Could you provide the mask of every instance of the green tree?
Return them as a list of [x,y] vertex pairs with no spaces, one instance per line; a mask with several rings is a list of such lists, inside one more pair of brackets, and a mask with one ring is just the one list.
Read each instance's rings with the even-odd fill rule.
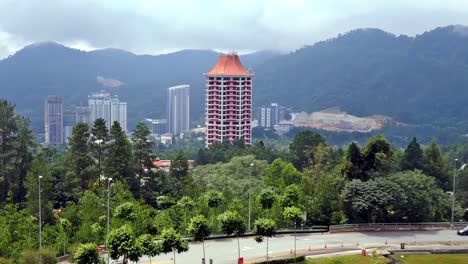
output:
[[163,231],[160,238],[160,246],[161,252],[166,253],[173,252],[174,258],[174,264],[176,263],[176,257],[175,252],[180,253],[188,251],[189,246],[187,241],[183,241],[180,234],[176,232],[173,228],[169,228],[164,230]]
[[224,233],[227,235],[235,234],[237,238],[238,246],[238,259],[240,259],[240,245],[239,236],[243,235],[245,233],[246,227],[242,217],[240,215],[237,211],[227,211],[222,214],[218,216],[218,219],[221,224],[221,227]]
[[157,200],[157,204],[159,209],[166,209],[170,208],[176,204],[175,200],[172,197],[168,196],[158,196],[156,200]]
[[108,249],[111,259],[118,259],[119,257],[123,257],[123,263],[127,264],[129,260],[135,262],[137,262],[142,255],[142,250],[140,246],[136,241],[129,227],[125,225],[117,229],[112,230],[107,241],[108,245]]
[[[252,170],[251,177],[252,194],[268,186],[264,183],[264,173],[265,169],[268,165],[266,161],[256,160],[253,155],[233,157],[229,162],[223,163],[211,164],[200,166],[196,166],[191,173],[193,179],[193,183],[195,191],[194,195],[195,195],[202,190],[211,190],[220,191],[226,194],[230,193],[234,196],[247,200],[250,186],[250,170]],[[251,168],[250,164],[255,164]],[[198,187],[200,191],[195,190]]]
[[342,207],[343,201],[341,195],[341,190],[347,180],[336,171],[324,174],[319,177],[313,177],[311,183],[309,183],[311,190],[310,194],[306,196],[305,203],[305,209],[307,212],[308,219],[307,220],[309,224],[313,223],[322,225],[343,224],[346,220]]
[[73,255],[73,260],[74,260],[76,264],[99,264],[101,263],[101,259],[99,255],[98,246],[94,243],[89,243],[85,244],[81,244]]
[[310,164],[315,162],[314,149],[320,144],[326,144],[325,139],[319,135],[309,130],[305,130],[297,134],[293,140],[289,147],[290,153],[292,156],[294,166],[301,171]]
[[76,216],[67,215],[67,209],[72,206],[67,206],[65,209],[65,215],[67,219],[71,219],[73,224],[79,228],[75,234],[76,238],[81,242],[91,242],[100,243],[104,242],[105,228],[104,230],[105,223],[106,209],[103,205],[103,201],[92,191],[86,191],[80,200],[76,209],[77,211]]
[[300,208],[293,206],[289,207],[286,207],[283,212],[283,216],[288,222],[292,222],[294,225],[294,257],[296,261],[296,241],[297,225],[300,224],[301,221],[303,216],[303,212]]
[[157,243],[155,243],[154,238],[149,234],[144,234],[140,236],[139,236],[136,242],[140,245],[142,252],[143,255],[149,256],[150,260],[150,264],[152,263],[152,262],[151,258],[156,256],[160,254],[160,250]]
[[53,220],[52,210],[53,192],[52,193],[53,185],[52,178],[49,169],[45,160],[44,160],[39,156],[33,160],[31,168],[27,175],[25,185],[27,191],[26,198],[26,210],[32,215],[38,216],[39,206],[38,207],[39,188],[39,176],[42,176],[41,180],[41,207],[42,211],[43,221],[48,222]]
[[15,259],[19,258],[22,252],[29,250],[38,248],[38,230],[37,225],[38,223],[37,218],[30,217],[32,216],[24,210],[20,211],[18,209],[18,205],[10,203],[3,207],[0,211],[0,253],[2,256],[11,257]]
[[73,128],[72,137],[69,144],[70,148],[66,160],[66,165],[67,171],[65,184],[68,195],[71,196],[77,200],[77,195],[83,191],[88,189],[89,184],[92,180],[97,178],[92,169],[93,161],[90,155],[90,151],[88,142],[90,137],[88,124],[80,123]]
[[208,206],[211,210],[212,219],[211,224],[213,230],[215,230],[214,219],[216,207],[217,209],[224,201],[224,197],[222,193],[217,191],[209,191],[205,194],[206,200],[206,202]]
[[292,184],[300,184],[302,179],[302,173],[295,168],[293,164],[284,161],[280,158],[273,161],[265,170],[265,181],[268,185],[276,187],[283,191],[285,187]]
[[351,179],[356,179],[367,180],[367,175],[363,173],[363,162],[364,162],[359,145],[355,142],[353,142],[348,146],[346,154],[346,159],[344,160],[342,172],[348,179],[353,180]]
[[133,223],[136,219],[137,221],[137,209],[135,204],[131,202],[127,202],[120,204],[115,210],[115,217],[119,218],[123,220],[129,221]]
[[[411,222],[431,222],[446,221],[449,219],[451,203],[450,202],[450,198],[438,185],[436,179],[430,176],[428,176],[416,170],[417,171],[410,171],[394,173],[388,177],[388,180],[397,184],[401,190],[399,193],[392,193],[396,196],[393,200],[397,201],[392,206],[395,221],[404,217]],[[406,199],[402,198],[403,194]]]
[[435,177],[437,181],[437,183],[442,189],[446,190],[450,190],[449,184],[450,180],[450,166],[447,160],[443,155],[436,141],[434,139],[429,146],[425,148],[424,153],[424,163],[423,172],[428,175]]
[[409,144],[405,150],[404,156],[403,157],[401,161],[401,169],[404,170],[416,170],[414,169],[422,170],[424,165],[424,159],[423,152],[420,146],[417,142],[416,137],[413,137],[412,141]]
[[15,106],[11,105],[7,100],[0,99],[0,203],[4,203],[9,195],[12,195],[11,188],[15,181],[14,165],[15,151],[16,145],[15,147],[16,136],[18,131],[17,122],[17,117],[14,112]]
[[362,173],[365,175],[360,178],[364,179],[368,179],[377,171],[388,171],[393,163],[395,156],[395,152],[392,146],[383,135],[377,135],[369,140],[366,145],[362,152],[363,156],[363,166]]
[[[377,179],[364,182],[360,180],[353,180],[346,185],[343,191],[344,209],[347,216],[352,222],[385,222],[390,211],[393,211],[393,207],[396,203],[405,201],[406,199],[403,192],[398,185],[384,178],[377,178]],[[399,199],[395,199],[396,195],[400,195]]]
[[187,212],[188,210],[192,210],[195,205],[195,203],[190,197],[186,196],[184,196],[177,202],[177,206],[178,206],[184,210],[184,232],[186,232],[187,228]]
[[259,193],[258,198],[257,198],[262,207],[263,210],[268,210],[272,208],[274,203],[276,200],[276,196],[275,192],[271,189],[264,189]]
[[150,139],[151,132],[149,129],[143,122],[139,122],[136,127],[132,134],[132,139],[136,161],[137,161],[138,167],[137,173],[138,177],[138,187],[140,190],[142,183],[142,179],[144,176],[145,168],[149,169],[153,167],[152,158],[152,148],[154,143]]
[[189,183],[188,164],[188,163],[187,159],[185,155],[181,153],[180,153],[171,161],[171,165],[169,173],[170,177],[173,182],[173,187],[175,192],[174,195],[177,198],[182,197],[182,196],[184,192],[184,187],[187,188]]
[[23,204],[25,200],[26,190],[25,185],[24,185],[26,176],[31,166],[33,158],[32,149],[36,146],[35,139],[29,127],[30,123],[29,119],[25,117],[18,117],[16,121],[17,127],[17,133],[15,143],[15,170],[16,178],[13,184],[12,189],[14,196],[14,200],[16,203]]
[[262,242],[265,237],[266,239],[267,245],[266,249],[267,255],[266,253],[266,258],[267,262],[269,261],[268,250],[268,238],[269,238],[275,235],[276,231],[276,226],[275,222],[271,219],[267,218],[258,218],[254,223],[253,228],[253,232],[255,235],[255,239],[258,243]]
[[[94,157],[98,162],[98,171],[99,175],[102,175],[102,161],[104,154],[106,151],[106,144],[109,140],[109,131],[107,127],[104,119],[99,118],[94,121],[93,127],[91,128],[90,148],[92,151]],[[99,186],[101,183],[101,177],[99,177]]]
[[204,240],[210,235],[210,231],[207,220],[206,219],[203,215],[200,215],[193,217],[190,222],[188,229],[188,232],[193,236],[194,236],[195,241],[201,241],[203,245],[203,259],[206,260]]
[[293,184],[294,185],[291,185],[287,186],[283,194],[280,198],[280,203],[282,207],[289,207],[293,206],[298,205],[300,197],[300,190],[298,186]]
[[122,181],[129,185],[131,190],[134,195],[138,189],[137,184],[133,170],[134,166],[133,165],[132,150],[131,145],[125,133],[122,129],[119,123],[117,121],[113,123],[110,132],[110,140],[111,142],[108,146],[108,153],[105,162],[106,176],[112,178],[116,180]]

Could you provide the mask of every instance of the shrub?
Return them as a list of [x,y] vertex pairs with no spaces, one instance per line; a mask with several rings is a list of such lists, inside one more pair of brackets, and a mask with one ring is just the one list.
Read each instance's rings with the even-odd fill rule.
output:
[[13,259],[9,259],[0,257],[0,264],[14,264],[14,260]]
[[83,244],[79,246],[79,247],[76,251],[73,256],[74,262],[77,264],[99,264],[100,260],[98,248],[96,244],[94,243],[86,243],[88,244]]
[[39,263],[46,264],[54,264],[58,263],[55,252],[48,248],[41,248],[43,249],[32,251],[28,251],[23,254],[20,261],[21,264],[35,264]]
[[[274,260],[269,260],[268,263],[271,264],[282,264],[293,263],[303,261],[305,261],[305,256],[298,256],[295,262],[294,258],[290,258]],[[265,261],[264,262],[260,262],[257,264],[266,264],[267,262]]]

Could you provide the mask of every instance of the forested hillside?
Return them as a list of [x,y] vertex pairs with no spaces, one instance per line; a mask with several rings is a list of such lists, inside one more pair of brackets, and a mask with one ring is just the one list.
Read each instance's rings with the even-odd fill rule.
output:
[[459,126],[467,127],[465,119],[468,113],[465,102],[468,97],[468,28],[461,26],[450,26],[429,31],[415,37],[397,36],[378,29],[358,29],[328,40],[298,50],[289,54],[274,58],[257,68],[255,93],[258,103],[273,101],[292,106],[297,110],[314,111],[337,106],[349,113],[361,116],[379,114],[390,116],[401,122],[413,124],[423,124]]
[[[277,102],[299,111],[314,111],[337,106],[351,114],[361,116],[379,114],[390,116],[397,121],[416,126],[427,125],[418,135],[430,130],[452,129],[439,138],[455,134],[466,134],[468,110],[465,106],[468,95],[468,28],[461,26],[448,26],[423,33],[414,37],[398,36],[376,29],[358,29],[284,55],[273,52],[264,51],[241,57],[242,62],[255,72],[254,87],[254,105],[259,106],[266,103]],[[29,46],[0,62],[0,87],[3,97],[15,102],[19,112],[31,117],[34,130],[38,133],[43,133],[43,104],[45,96],[52,94],[63,95],[66,105],[86,103],[88,93],[105,88],[97,80],[98,76],[119,80],[124,84],[117,88],[107,88],[129,103],[129,126],[133,127],[144,117],[160,118],[165,116],[166,87],[184,83],[192,85],[192,121],[196,123],[203,116],[204,80],[203,73],[209,70],[216,62],[218,54],[212,51],[187,50],[160,56],[136,55],[120,50],[110,49],[84,52],[68,48],[55,43],[42,43]],[[430,135],[440,137],[437,131]]]

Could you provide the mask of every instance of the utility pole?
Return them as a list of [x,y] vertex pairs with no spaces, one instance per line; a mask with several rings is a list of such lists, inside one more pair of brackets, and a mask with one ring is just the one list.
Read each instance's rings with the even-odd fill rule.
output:
[[112,180],[112,178],[108,178],[107,184],[108,182],[107,195],[107,238],[106,242],[107,260],[107,264],[110,264],[110,258],[108,241],[110,232],[110,183]]
[[249,202],[248,219],[248,231],[251,231],[251,200],[252,192],[251,194],[252,182],[252,168],[254,165],[252,162],[250,165],[249,182]]
[[39,205],[39,247],[41,250],[42,246],[42,216],[41,199],[41,179],[44,177],[40,175],[38,178],[38,183],[39,183],[38,187]]

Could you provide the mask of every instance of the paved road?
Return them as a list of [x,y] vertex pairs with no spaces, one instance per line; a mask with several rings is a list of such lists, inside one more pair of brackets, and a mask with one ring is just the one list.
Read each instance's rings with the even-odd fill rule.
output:
[[[298,234],[297,239],[297,250],[307,251],[309,247],[313,250],[323,249],[326,244],[329,249],[341,247],[342,243],[345,248],[356,249],[357,243],[360,246],[374,246],[385,245],[386,241],[389,245],[399,245],[400,243],[423,242],[451,241],[468,242],[468,236],[463,237],[456,235],[456,231],[449,230],[438,231],[372,232],[365,233],[305,234]],[[215,264],[230,264],[237,263],[237,239],[221,239],[219,240],[210,240],[205,242],[207,259],[213,259]],[[256,243],[253,237],[240,238],[241,256],[248,260],[264,257],[266,253],[266,242],[260,243]],[[280,235],[273,238],[269,239],[269,254],[275,256],[289,254],[289,252],[294,246],[294,239],[293,235]],[[203,255],[202,247],[201,243],[191,243],[189,251],[181,254],[176,254],[176,263],[181,264],[192,264],[201,263],[201,259]],[[152,263],[172,263],[172,254],[162,255],[152,259]],[[139,262],[144,264],[149,263],[149,258],[145,257]]]

